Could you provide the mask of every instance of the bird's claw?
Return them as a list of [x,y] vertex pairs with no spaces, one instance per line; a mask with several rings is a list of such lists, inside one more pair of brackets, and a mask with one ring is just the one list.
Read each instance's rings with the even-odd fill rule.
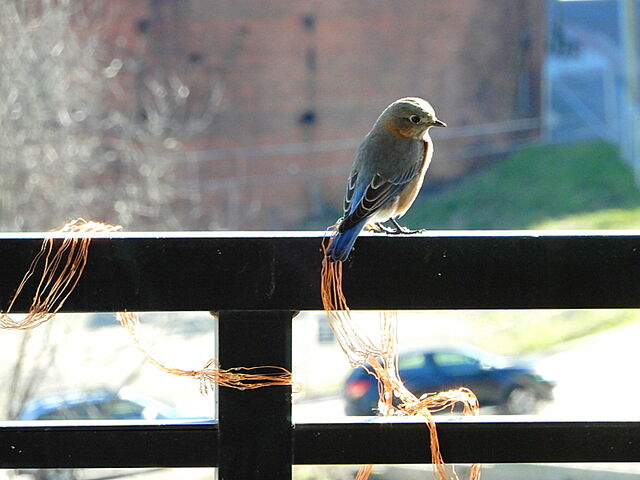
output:
[[394,219],[390,219],[393,225],[392,227],[386,226],[380,222],[373,224],[367,225],[365,229],[374,233],[385,233],[389,235],[412,234],[422,233],[427,230],[421,229],[415,230],[399,225]]
[[410,229],[399,224],[395,218],[391,218],[390,220],[393,225],[396,229],[392,232],[388,232],[394,234],[414,234],[421,233],[425,231],[425,229],[420,229],[416,230]]
[[406,227],[401,227],[394,233],[401,234],[415,234],[422,233],[426,231],[426,229],[410,229]]
[[375,223],[377,224],[369,225],[365,229],[374,233],[384,233],[391,234],[398,233],[395,229],[388,227],[387,227],[380,223]]
[[416,229],[418,230],[411,229],[401,226],[399,228],[393,229],[389,228],[385,230],[386,233],[392,235],[402,235],[400,234],[408,235],[421,233],[427,230],[423,229]]

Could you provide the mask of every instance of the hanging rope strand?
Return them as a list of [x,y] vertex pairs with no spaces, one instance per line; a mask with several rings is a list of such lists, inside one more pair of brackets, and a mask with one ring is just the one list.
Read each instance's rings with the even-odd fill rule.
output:
[[[380,312],[380,341],[378,346],[353,326],[350,310],[342,290],[343,271],[342,262],[329,260],[327,253],[328,248],[334,237],[325,237],[322,245],[324,254],[321,276],[321,294],[324,308],[327,313],[328,322],[335,335],[337,342],[353,366],[361,366],[377,379],[379,396],[378,408],[381,415],[420,415],[424,418],[429,431],[430,451],[435,472],[441,480],[458,479],[454,467],[446,465],[441,453],[436,423],[433,417],[433,413],[448,409],[452,410],[461,404],[464,415],[477,415],[479,407],[477,399],[471,391],[465,388],[423,395],[418,398],[406,388],[399,375],[397,364],[397,313],[390,311]],[[368,480],[374,465],[364,465],[358,472],[355,480]],[[479,464],[474,464],[469,471],[469,480],[476,480],[480,478],[481,468]]]

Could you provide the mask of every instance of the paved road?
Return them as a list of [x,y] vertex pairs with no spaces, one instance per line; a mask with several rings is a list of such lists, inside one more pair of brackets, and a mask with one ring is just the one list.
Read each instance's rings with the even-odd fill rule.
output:
[[543,362],[544,367],[554,374],[558,382],[555,394],[556,400],[544,410],[543,414],[562,416],[566,418],[613,419],[639,419],[640,413],[636,406],[636,399],[640,397],[640,386],[637,371],[640,366],[640,322],[582,339],[565,346],[562,350],[547,357]]

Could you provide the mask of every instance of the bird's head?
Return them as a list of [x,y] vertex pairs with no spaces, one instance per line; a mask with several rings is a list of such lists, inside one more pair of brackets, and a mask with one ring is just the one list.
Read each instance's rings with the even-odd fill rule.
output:
[[380,116],[376,123],[393,134],[408,138],[419,140],[428,140],[427,133],[431,127],[446,127],[446,123],[438,119],[432,106],[424,99],[417,97],[406,97],[395,101],[386,108]]

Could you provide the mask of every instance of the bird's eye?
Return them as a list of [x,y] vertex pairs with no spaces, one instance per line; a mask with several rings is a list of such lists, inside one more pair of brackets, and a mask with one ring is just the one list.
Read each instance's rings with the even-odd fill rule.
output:
[[409,118],[410,121],[414,124],[419,124],[421,119],[420,118],[418,115],[411,115]]

